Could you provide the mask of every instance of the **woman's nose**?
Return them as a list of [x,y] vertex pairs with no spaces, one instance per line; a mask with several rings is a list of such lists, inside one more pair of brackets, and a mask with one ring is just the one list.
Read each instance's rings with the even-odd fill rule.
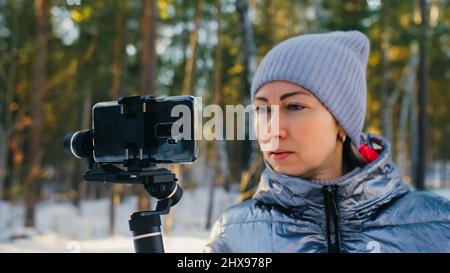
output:
[[285,120],[282,114],[280,114],[278,109],[272,109],[270,117],[266,116],[266,120],[260,120],[259,123],[258,129],[260,137],[260,140],[265,142],[269,141],[274,138],[281,139],[287,137],[287,129]]
[[280,120],[276,121],[273,121],[269,122],[268,127],[268,134],[270,138],[281,138],[279,139],[285,138],[287,134],[287,130],[282,121]]

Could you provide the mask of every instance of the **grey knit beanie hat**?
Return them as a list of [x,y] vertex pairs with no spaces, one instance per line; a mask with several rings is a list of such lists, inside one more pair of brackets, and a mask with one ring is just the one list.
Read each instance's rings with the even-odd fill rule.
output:
[[339,123],[356,146],[360,145],[360,137],[364,123],[366,108],[366,69],[370,47],[369,39],[359,31],[336,31],[327,33],[302,35],[285,40],[270,50],[260,64],[254,76],[251,89],[252,101],[257,91],[266,83],[273,81],[288,81],[302,86],[310,91],[326,107]]

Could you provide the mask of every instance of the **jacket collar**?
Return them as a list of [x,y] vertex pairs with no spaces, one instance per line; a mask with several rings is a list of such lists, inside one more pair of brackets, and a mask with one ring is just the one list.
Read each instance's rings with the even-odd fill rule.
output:
[[[389,142],[384,138],[380,136],[372,134],[366,134],[371,139],[381,143],[382,149],[380,155],[376,160],[337,179],[334,184],[337,185],[337,200],[340,216],[348,220],[365,218],[373,214],[377,208],[402,195],[409,191],[409,187],[401,181],[396,167],[391,158],[391,147]],[[323,191],[324,185],[316,183],[312,181],[279,173],[273,170],[266,161],[266,167],[261,176],[260,182],[253,198],[262,203],[270,205],[275,205],[292,211],[297,214],[316,217],[318,213],[323,213],[324,202]]]

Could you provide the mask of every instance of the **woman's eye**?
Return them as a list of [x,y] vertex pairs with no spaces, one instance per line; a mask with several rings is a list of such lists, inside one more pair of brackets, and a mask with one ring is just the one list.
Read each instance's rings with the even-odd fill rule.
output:
[[256,106],[256,109],[255,109],[257,113],[266,113],[270,112],[270,107],[266,106]]
[[289,104],[288,106],[287,104],[287,109],[293,111],[299,111],[305,108],[304,106],[296,104]]

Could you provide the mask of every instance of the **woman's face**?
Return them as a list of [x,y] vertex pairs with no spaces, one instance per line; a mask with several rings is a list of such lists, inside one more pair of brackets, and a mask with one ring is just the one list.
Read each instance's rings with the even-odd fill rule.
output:
[[[270,164],[275,171],[285,174],[310,179],[331,179],[342,175],[342,143],[337,136],[345,136],[342,129],[330,113],[315,96],[301,86],[285,81],[275,81],[264,84],[256,93],[254,102],[257,110],[256,128],[268,127],[264,132],[257,132],[259,146],[274,146],[268,151],[263,151],[264,157]],[[279,106],[279,130],[272,130],[277,126],[271,126],[270,119],[274,114],[270,112],[270,106]],[[269,123],[263,124],[268,119]],[[267,118],[262,118],[265,114]],[[268,113],[264,110],[269,109]]]

